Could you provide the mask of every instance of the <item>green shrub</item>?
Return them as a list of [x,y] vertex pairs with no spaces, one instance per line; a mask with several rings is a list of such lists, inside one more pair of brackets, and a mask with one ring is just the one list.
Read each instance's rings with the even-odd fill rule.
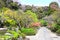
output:
[[50,29],[54,32],[56,32],[57,28],[58,25],[55,23],[53,23],[51,28]]
[[4,35],[3,39],[4,37],[4,40],[8,40],[6,39],[11,40],[12,37],[7,35]]
[[0,40],[1,40],[2,37],[3,39],[4,40],[11,40],[12,36],[11,36],[7,34],[6,36],[6,34],[2,36],[0,34]]
[[15,31],[9,30],[8,32],[14,36],[11,38],[16,39],[21,35]]
[[36,34],[36,30],[35,30],[31,28],[23,28],[22,27],[21,32],[27,35],[35,35]]
[[8,26],[16,26],[16,21],[12,19],[8,19],[5,21],[5,25]]
[[18,30],[18,32],[21,37],[25,37],[26,36],[23,32],[22,34],[20,30]]
[[60,34],[60,29],[55,32],[58,34]]
[[43,26],[47,26],[47,22],[46,21],[42,19],[43,20],[40,20],[41,25]]
[[38,22],[38,20],[37,15],[30,10],[27,10],[26,13],[28,16],[28,18],[29,16],[33,23],[34,22]]
[[51,28],[50,29],[54,32],[56,32],[59,28],[60,30],[60,27],[57,23],[53,23]]
[[23,33],[21,33],[21,36],[24,38],[26,35]]

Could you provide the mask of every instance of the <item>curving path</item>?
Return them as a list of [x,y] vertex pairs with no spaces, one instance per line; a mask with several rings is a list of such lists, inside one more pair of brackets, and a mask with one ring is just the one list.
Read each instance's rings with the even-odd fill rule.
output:
[[36,35],[34,36],[25,36],[31,40],[60,40],[60,36],[58,36],[50,31],[49,29],[45,27],[41,27],[38,31]]

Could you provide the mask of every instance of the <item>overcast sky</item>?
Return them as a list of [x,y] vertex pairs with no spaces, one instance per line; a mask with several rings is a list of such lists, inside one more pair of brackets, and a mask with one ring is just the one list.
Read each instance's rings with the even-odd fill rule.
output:
[[58,2],[59,6],[60,4],[58,0],[19,0],[17,1],[24,5],[30,5],[41,6],[48,6],[50,3],[56,1],[54,2]]

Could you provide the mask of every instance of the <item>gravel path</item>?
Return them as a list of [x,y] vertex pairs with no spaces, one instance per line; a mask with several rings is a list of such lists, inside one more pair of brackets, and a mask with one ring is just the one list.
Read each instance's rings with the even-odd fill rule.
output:
[[36,35],[34,36],[25,36],[31,40],[60,40],[60,36],[58,36],[51,32],[48,28],[44,27],[41,27],[38,31]]

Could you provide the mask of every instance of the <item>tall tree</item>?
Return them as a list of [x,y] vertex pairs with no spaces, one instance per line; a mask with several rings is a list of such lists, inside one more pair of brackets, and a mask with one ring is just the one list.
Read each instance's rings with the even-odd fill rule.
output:
[[0,7],[7,7],[11,9],[15,9],[15,10],[19,8],[18,2],[14,2],[13,0],[0,0]]
[[51,2],[49,6],[51,9],[56,10],[60,7],[59,6],[57,2]]
[[8,0],[0,0],[0,7],[2,7],[6,6],[6,1]]

